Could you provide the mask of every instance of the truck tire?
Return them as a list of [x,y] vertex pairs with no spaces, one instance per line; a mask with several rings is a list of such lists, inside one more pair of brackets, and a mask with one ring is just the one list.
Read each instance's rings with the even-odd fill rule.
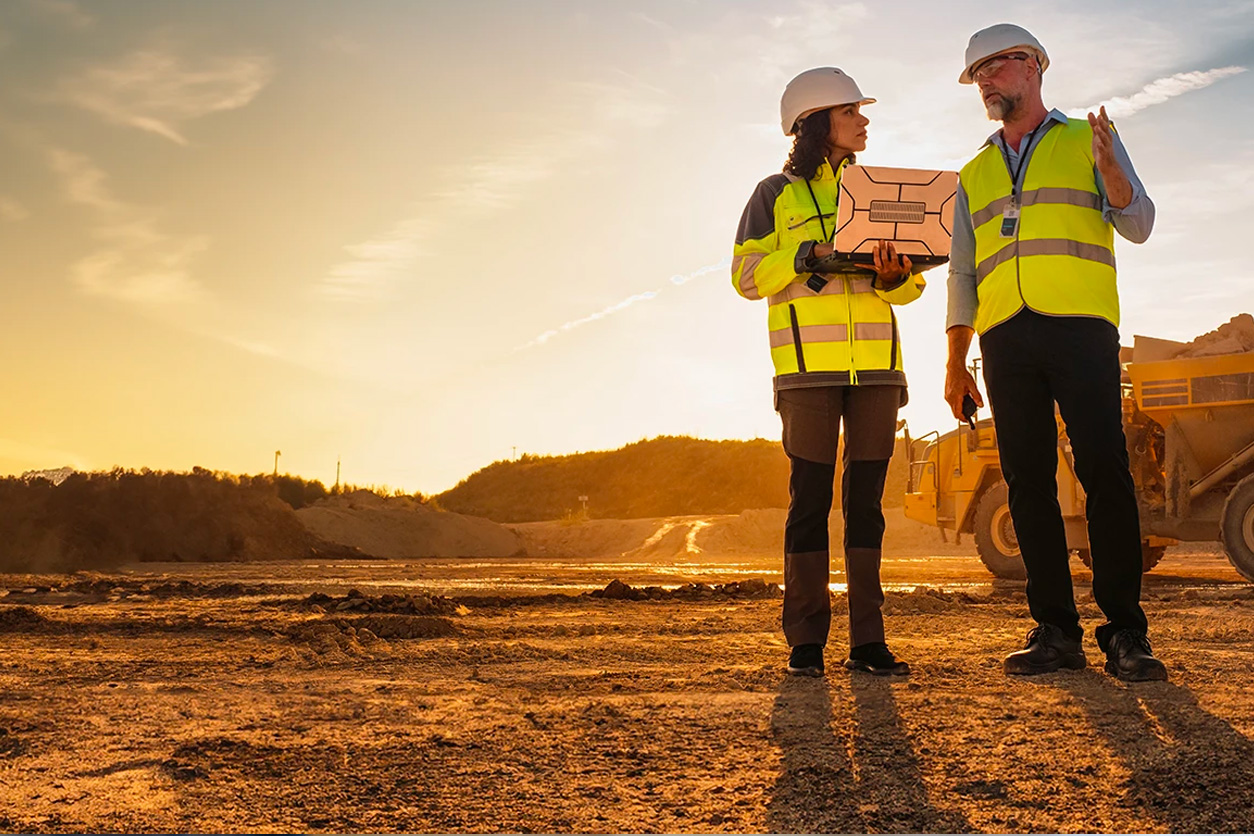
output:
[[1142,545],[1142,572],[1147,573],[1153,569],[1161,560],[1164,555],[1166,550],[1166,546],[1151,546],[1143,542]]
[[987,489],[978,500],[974,522],[974,539],[980,559],[995,577],[1012,580],[1026,580],[1026,572],[1009,512],[1007,485],[1000,481]]
[[[1164,555],[1166,550],[1166,546],[1151,546],[1146,542],[1142,542],[1142,574],[1147,573],[1157,565]],[[1092,566],[1091,553],[1090,549],[1078,549],[1077,555],[1084,566],[1091,570]]]
[[1229,493],[1224,505],[1220,519],[1221,538],[1230,563],[1246,579],[1254,581],[1254,473],[1242,479]]

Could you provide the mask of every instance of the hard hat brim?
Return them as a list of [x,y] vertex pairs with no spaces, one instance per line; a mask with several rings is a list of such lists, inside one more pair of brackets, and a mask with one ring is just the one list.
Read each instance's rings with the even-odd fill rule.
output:
[[793,128],[786,132],[785,136],[791,136],[795,135],[795,128],[796,124],[814,113],[825,110],[850,104],[854,104],[863,105],[876,103],[878,99],[872,98],[863,98],[863,99],[850,102],[845,102],[814,108],[799,115],[793,122]]

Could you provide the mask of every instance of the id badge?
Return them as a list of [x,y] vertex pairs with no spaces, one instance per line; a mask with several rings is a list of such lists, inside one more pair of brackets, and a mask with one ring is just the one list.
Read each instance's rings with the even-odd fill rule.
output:
[[1016,237],[1020,213],[1020,208],[1017,199],[1012,199],[1004,209],[1000,233],[1000,237],[1006,239]]

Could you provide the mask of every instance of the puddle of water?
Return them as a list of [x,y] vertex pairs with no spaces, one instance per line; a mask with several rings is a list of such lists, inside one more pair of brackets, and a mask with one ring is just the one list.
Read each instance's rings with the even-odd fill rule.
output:
[[[235,582],[346,591],[354,586],[365,589],[452,595],[461,594],[575,594],[600,589],[616,578],[634,587],[657,586],[672,588],[691,582],[718,584],[753,578],[782,584],[782,562],[772,557],[705,560],[691,554],[687,560],[657,564],[634,557],[622,559],[536,558],[475,559],[441,558],[394,561],[297,561],[243,564],[134,564],[123,571],[132,578],[189,579],[204,582]],[[908,593],[921,586],[947,592],[986,592],[995,587],[993,579],[975,562],[961,558],[893,558],[885,561],[883,589],[891,593]],[[1201,579],[1181,578],[1169,583],[1146,585],[1156,592],[1194,591],[1203,595],[1210,591],[1253,585],[1226,581],[1218,586]],[[840,558],[834,556],[829,588],[833,592],[848,592]],[[925,572],[913,567],[918,564],[930,564]]]

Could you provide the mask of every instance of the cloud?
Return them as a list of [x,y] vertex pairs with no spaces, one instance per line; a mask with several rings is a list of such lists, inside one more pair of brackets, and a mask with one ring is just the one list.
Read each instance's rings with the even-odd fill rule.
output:
[[24,220],[30,216],[30,212],[23,206],[15,200],[4,196],[0,196],[0,221],[13,222]]
[[1247,71],[1244,66],[1229,66],[1205,71],[1184,72],[1158,79],[1148,84],[1139,91],[1129,96],[1109,99],[1087,108],[1072,109],[1068,115],[1079,118],[1090,112],[1097,112],[1103,105],[1112,119],[1128,116],[1186,93],[1205,88],[1218,81]]
[[872,17],[864,3],[835,3],[818,0],[805,0],[792,5],[790,12],[765,16],[755,12],[742,11],[730,4],[722,7],[728,10],[708,26],[686,32],[670,41],[671,60],[680,68],[717,77],[717,88],[743,90],[763,87],[775,91],[798,72],[816,65],[841,62],[838,57],[858,43],[859,25]]
[[241,108],[249,104],[269,82],[273,75],[270,60],[259,56],[239,56],[209,59],[191,66],[181,57],[163,49],[151,49],[132,53],[112,65],[93,68],[78,76],[61,82],[58,93],[61,99],[98,115],[110,122],[154,133],[182,145],[188,144],[182,126],[186,123],[213,113]]
[[388,280],[411,271],[422,253],[424,243],[433,232],[433,225],[424,214],[398,221],[390,230],[374,238],[358,244],[349,245],[344,248],[351,258],[334,266],[320,282],[317,289],[319,294],[335,301],[360,301],[378,296],[382,285]]
[[675,107],[670,94],[626,76],[622,83],[572,81],[561,88],[562,97],[572,102],[569,120],[539,132],[534,140],[512,143],[509,149],[476,157],[442,172],[446,184],[413,205],[411,213],[374,238],[344,247],[350,258],[333,266],[315,287],[318,294],[336,301],[363,301],[382,296],[393,281],[414,274],[424,253],[441,240],[443,233],[517,205],[532,187],[559,174],[571,161],[586,159],[622,140],[628,131],[646,131],[657,126]]
[[100,247],[71,266],[71,274],[76,285],[87,293],[145,305],[195,302],[204,299],[204,291],[191,277],[189,267],[194,258],[209,246],[206,236],[172,236],[159,231],[156,218],[152,213],[117,200],[109,193],[105,174],[84,156],[60,149],[48,151],[49,166],[59,178],[66,197],[70,202],[89,208],[95,217],[89,235]]
[[[635,294],[619,302],[587,316],[567,322],[554,329],[546,331],[527,343],[516,347],[515,352],[542,345],[554,337],[582,326],[598,321],[628,308],[640,302],[650,301],[662,293],[662,288]],[[717,263],[704,266],[684,275],[674,275],[669,279],[674,286],[681,286],[699,277],[729,269],[731,260],[727,258]]]

